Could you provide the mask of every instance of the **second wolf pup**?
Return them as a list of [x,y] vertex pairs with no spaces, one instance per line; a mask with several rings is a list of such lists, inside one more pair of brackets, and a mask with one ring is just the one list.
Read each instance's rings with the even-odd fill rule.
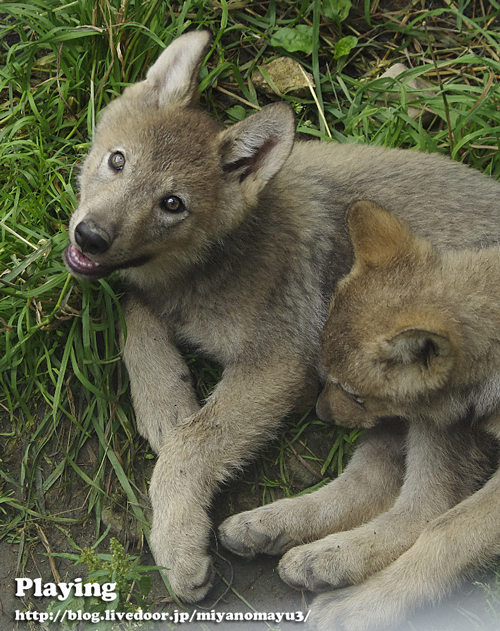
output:
[[336,586],[369,578],[357,586],[319,597],[313,606],[313,617],[320,629],[350,631],[383,627],[402,618],[409,609],[428,601],[435,601],[456,585],[464,575],[500,553],[500,473],[498,469],[483,486],[491,471],[488,453],[497,452],[500,428],[500,248],[444,252],[438,253],[429,242],[413,235],[406,224],[371,202],[359,202],[350,209],[347,220],[356,258],[351,272],[340,284],[331,305],[329,317],[323,335],[323,356],[328,372],[327,384],[316,406],[320,417],[356,427],[373,427],[391,417],[401,417],[409,423],[405,478],[399,498],[387,512],[358,528],[291,551],[281,561],[281,575],[292,584]]

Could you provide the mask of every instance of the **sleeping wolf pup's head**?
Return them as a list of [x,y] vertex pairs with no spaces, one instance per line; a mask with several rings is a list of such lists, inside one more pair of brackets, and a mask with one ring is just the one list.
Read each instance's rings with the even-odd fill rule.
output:
[[210,37],[207,31],[194,31],[181,36],[168,46],[148,72],[145,80],[125,89],[124,94],[106,107],[96,129],[90,154],[85,161],[80,182],[80,203],[71,220],[69,231],[70,243],[65,254],[66,266],[76,276],[83,279],[99,278],[119,269],[138,283],[155,283],[176,274],[201,258],[207,250],[237,226],[256,203],[260,191],[285,162],[293,145],[294,133],[294,118],[290,107],[282,104],[271,106],[226,130],[196,106],[198,93],[197,80],[200,67],[209,47]]
[[322,336],[323,361],[328,371],[327,383],[318,401],[317,410],[320,417],[348,427],[371,427],[386,417],[397,417],[446,425],[467,417],[475,418],[487,416],[500,400],[500,354],[499,350],[500,306],[494,287],[499,278],[500,251],[495,248],[478,251],[437,252],[428,242],[413,235],[406,224],[371,202],[358,202],[349,210],[347,219],[356,261],[349,275],[342,280],[330,306],[329,317]]

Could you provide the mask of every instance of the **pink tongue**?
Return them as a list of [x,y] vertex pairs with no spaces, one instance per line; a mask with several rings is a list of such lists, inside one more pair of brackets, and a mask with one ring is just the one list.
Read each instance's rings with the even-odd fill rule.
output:
[[91,260],[87,257],[71,243],[68,249],[68,258],[70,259],[70,263],[74,265],[75,267],[87,272],[97,270],[100,266],[99,264]]

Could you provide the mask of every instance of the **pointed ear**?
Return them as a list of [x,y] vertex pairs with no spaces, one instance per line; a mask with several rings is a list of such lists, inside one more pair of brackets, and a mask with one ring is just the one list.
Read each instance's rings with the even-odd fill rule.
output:
[[185,33],[172,42],[163,52],[146,74],[146,83],[158,101],[160,108],[174,101],[178,106],[189,106],[198,100],[198,75],[203,60],[208,50],[211,38],[210,32],[206,30]]
[[441,387],[447,380],[457,361],[457,350],[460,346],[459,334],[451,322],[448,330],[445,325],[434,323],[432,317],[427,318],[418,316],[423,323],[422,327],[408,327],[400,329],[390,338],[381,342],[379,349],[379,359],[386,362],[396,370],[401,385],[406,382],[405,389],[408,393]]
[[349,208],[347,214],[347,222],[356,261],[369,266],[381,265],[399,257],[412,253],[422,255],[432,249],[430,245],[413,235],[406,223],[400,220],[384,209],[371,201],[358,201]]
[[249,203],[256,201],[257,196],[267,183],[281,168],[288,157],[293,146],[295,135],[295,119],[291,107],[284,103],[277,103],[266,107],[261,111],[234,125],[220,134],[219,139],[219,147],[222,169],[230,181],[238,182],[242,190],[242,194]]
[[430,368],[433,362],[450,356],[452,349],[451,341],[447,336],[434,331],[416,328],[410,328],[399,332],[387,342],[386,350],[389,359],[397,363],[404,364],[417,364],[425,368]]

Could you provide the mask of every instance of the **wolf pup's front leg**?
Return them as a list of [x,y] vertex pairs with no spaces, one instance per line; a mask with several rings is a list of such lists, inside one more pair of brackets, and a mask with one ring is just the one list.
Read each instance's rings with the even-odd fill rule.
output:
[[139,432],[148,440],[153,450],[158,453],[170,430],[181,421],[195,414],[199,408],[191,382],[189,370],[176,347],[172,343],[167,328],[139,299],[131,298],[126,305],[125,312],[127,331],[124,348],[124,358],[130,377],[132,394]]
[[298,360],[283,358],[265,366],[237,366],[226,368],[221,381],[203,408],[196,414],[174,427],[167,441],[162,445],[151,483],[150,494],[154,514],[151,543],[156,562],[165,567],[172,589],[184,601],[192,602],[204,597],[212,584],[212,566],[207,550],[209,544],[210,522],[207,514],[213,495],[219,484],[228,478],[233,470],[250,457],[253,451],[272,435],[281,418],[289,412],[296,401],[296,393],[301,391],[306,380],[303,367]]
[[368,431],[359,439],[357,448],[345,471],[337,478],[317,491],[292,498],[283,499],[256,509],[231,516],[222,523],[219,530],[219,542],[233,553],[247,557],[262,553],[276,555],[282,555],[294,546],[321,539],[333,533],[348,530],[366,522],[389,509],[395,501],[403,483],[404,465],[403,456],[406,431],[402,423],[388,423]]
[[[411,548],[385,569],[373,575],[360,585],[321,595],[314,601],[310,620],[313,628],[319,631],[372,631],[384,629],[402,621],[409,612],[426,603],[435,603],[453,590],[473,569],[484,566],[500,553],[500,473],[498,469],[488,482],[479,490],[428,524]],[[498,440],[500,433],[497,429],[494,436]]]
[[330,587],[335,588],[361,583],[369,576],[387,566],[412,546],[428,523],[471,493],[478,483],[478,478],[469,471],[468,462],[484,463],[485,458],[476,444],[476,432],[466,427],[454,426],[450,429],[441,429],[423,423],[411,425],[408,434],[406,475],[400,494],[393,507],[366,524],[352,530],[330,535],[321,540],[291,549],[281,560],[279,570],[281,578],[293,587],[315,591],[324,591]]

